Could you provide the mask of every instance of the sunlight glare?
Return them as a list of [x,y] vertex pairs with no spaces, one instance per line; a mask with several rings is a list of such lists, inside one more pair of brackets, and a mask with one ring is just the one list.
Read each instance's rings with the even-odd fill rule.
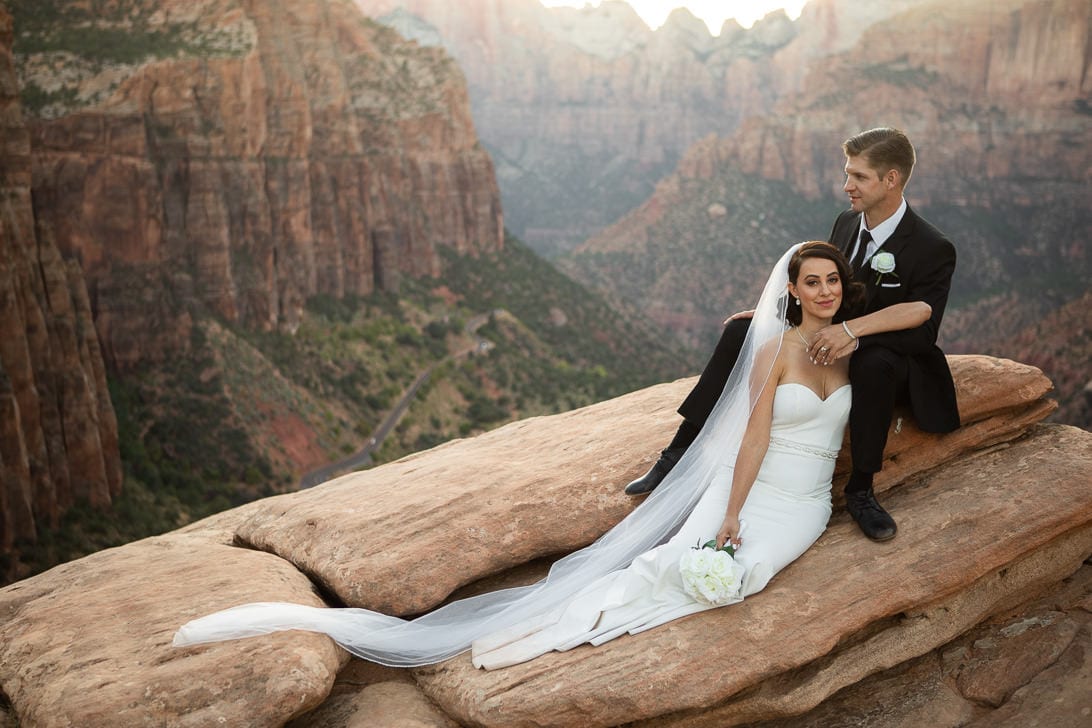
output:
[[[723,23],[726,19],[733,18],[743,27],[749,27],[767,14],[779,8],[784,8],[790,18],[795,19],[799,16],[805,0],[626,0],[650,27],[654,29],[661,26],[673,9],[685,6],[697,17],[703,20],[715,36],[719,34]],[[559,6],[582,7],[587,5],[598,6],[601,0],[586,2],[582,0],[540,0],[547,7]]]

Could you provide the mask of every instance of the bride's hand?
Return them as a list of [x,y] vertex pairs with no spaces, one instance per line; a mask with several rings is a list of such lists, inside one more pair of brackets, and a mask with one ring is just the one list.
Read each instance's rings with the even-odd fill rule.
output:
[[856,346],[856,341],[849,337],[841,325],[831,325],[821,329],[813,335],[808,353],[812,363],[819,365],[829,365],[838,359],[852,354]]
[[722,548],[726,543],[730,542],[733,547],[738,550],[742,543],[740,535],[741,531],[741,523],[738,517],[726,516],[716,538],[717,549]]

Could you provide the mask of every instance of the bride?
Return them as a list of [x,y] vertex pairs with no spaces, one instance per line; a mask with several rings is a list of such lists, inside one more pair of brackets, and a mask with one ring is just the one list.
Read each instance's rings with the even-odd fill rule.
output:
[[736,561],[745,569],[736,602],[764,588],[775,574],[802,554],[824,531],[831,512],[831,479],[851,404],[847,357],[827,366],[816,366],[807,355],[810,336],[843,310],[850,311],[861,295],[841,252],[824,241],[793,245],[774,266],[755,311],[746,341],[722,396],[698,439],[664,481],[642,504],[596,542],[556,562],[541,582],[455,601],[411,621],[359,608],[327,609],[280,603],[246,604],[193,620],[177,630],[175,647],[298,629],[325,632],[353,655],[388,666],[409,667],[439,662],[472,648],[474,666],[493,669],[525,661],[552,650],[565,650],[587,642],[598,645],[624,633],[635,633],[712,607],[687,595],[679,569],[679,559],[697,543],[715,538],[718,547],[728,543],[737,548]]

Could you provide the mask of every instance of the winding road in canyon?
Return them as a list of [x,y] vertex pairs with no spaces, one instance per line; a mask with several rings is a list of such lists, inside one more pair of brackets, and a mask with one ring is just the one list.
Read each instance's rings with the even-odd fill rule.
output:
[[493,343],[476,335],[479,328],[486,323],[492,315],[499,313],[500,309],[477,315],[467,321],[463,331],[475,339],[472,345],[451,354],[421,371],[360,450],[344,458],[311,471],[303,475],[298,486],[300,490],[310,488],[331,479],[336,475],[372,465],[371,455],[381,447],[385,439],[396,426],[408,409],[419,390],[429,378],[437,366],[449,360],[457,360],[468,356],[473,353],[483,353],[492,348]]

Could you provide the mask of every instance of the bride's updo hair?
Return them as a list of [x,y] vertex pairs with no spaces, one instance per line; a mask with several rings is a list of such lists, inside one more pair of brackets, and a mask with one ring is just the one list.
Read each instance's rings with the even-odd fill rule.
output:
[[[847,259],[838,248],[824,241],[811,241],[802,244],[790,259],[788,267],[788,278],[796,286],[802,263],[805,259],[818,258],[829,260],[835,263],[842,286],[842,299],[839,310],[835,313],[835,319],[841,319],[852,314],[864,297],[864,285],[854,280]],[[795,326],[800,324],[802,319],[802,309],[790,302],[786,314],[787,321]]]

